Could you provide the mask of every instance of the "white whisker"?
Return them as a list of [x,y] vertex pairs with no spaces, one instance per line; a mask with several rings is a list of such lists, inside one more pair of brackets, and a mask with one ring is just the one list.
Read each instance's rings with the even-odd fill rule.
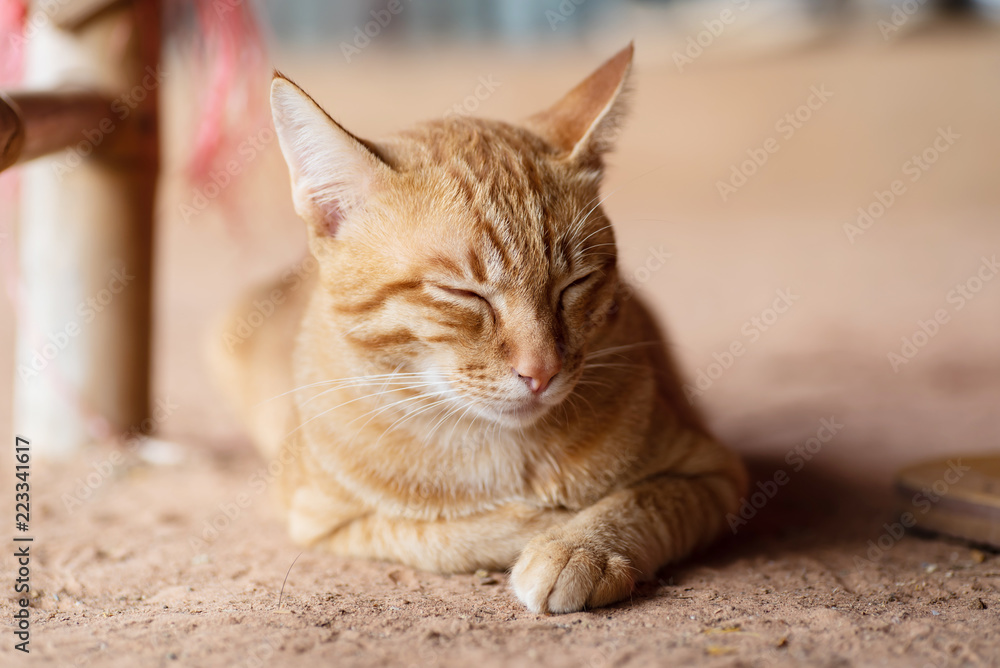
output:
[[290,394],[314,387],[338,383],[350,384],[355,382],[362,383],[372,380],[395,377],[400,379],[404,379],[408,377],[422,377],[423,373],[406,373],[402,374],[390,373],[368,376],[362,376],[347,378],[329,379],[308,384],[292,389],[260,402],[254,406],[255,408],[261,405]]
[[601,349],[588,353],[584,359],[588,361],[595,358],[609,354],[614,354],[644,346],[659,345],[658,341],[651,340],[618,346],[614,346]]
[[409,420],[439,405],[452,401],[451,397],[446,397],[435,402],[427,406],[423,407],[412,413],[405,415],[398,419],[387,429],[383,431],[375,442],[374,446],[377,446],[385,435],[397,427]]

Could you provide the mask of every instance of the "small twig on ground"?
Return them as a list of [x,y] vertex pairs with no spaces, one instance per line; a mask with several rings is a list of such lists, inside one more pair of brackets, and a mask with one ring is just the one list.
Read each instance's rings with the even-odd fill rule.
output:
[[283,593],[288,577],[291,571],[298,559],[304,552],[300,552],[293,561],[286,572],[279,594],[279,598],[277,607],[279,611],[281,608]]

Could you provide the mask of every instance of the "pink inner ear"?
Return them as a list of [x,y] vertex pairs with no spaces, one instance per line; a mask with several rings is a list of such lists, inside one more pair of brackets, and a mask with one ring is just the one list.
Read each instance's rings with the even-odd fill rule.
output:
[[327,236],[331,237],[335,236],[343,219],[343,214],[340,208],[333,204],[323,207],[323,223],[322,227],[319,231]]
[[318,192],[314,189],[309,189],[304,192],[300,190],[296,195],[296,209],[303,218],[312,225],[319,236],[335,236],[344,217],[344,210],[338,201],[328,193]]
[[387,168],[366,144],[339,125],[306,93],[289,80],[277,77],[272,87],[272,102],[275,124],[282,150],[291,172],[295,209],[317,236],[335,236],[345,218],[365,201],[370,186]]
[[370,171],[376,166],[361,152],[367,150],[359,142],[356,147],[361,150],[355,153],[355,145],[349,145],[339,150],[350,153],[341,154],[342,162],[331,164],[318,176],[312,178],[327,179],[318,182],[311,194],[313,204],[321,218],[317,223],[318,233],[334,237],[348,214],[363,206],[375,177]]
[[349,207],[353,206],[351,202],[345,202],[344,198],[349,191],[346,184],[328,183],[316,188],[310,188],[305,193],[305,204],[311,212],[312,221],[319,235],[332,237],[336,235]]

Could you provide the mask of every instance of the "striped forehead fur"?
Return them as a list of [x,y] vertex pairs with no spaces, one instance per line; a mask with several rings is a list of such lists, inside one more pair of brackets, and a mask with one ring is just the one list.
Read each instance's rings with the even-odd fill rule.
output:
[[[479,249],[497,263],[507,254],[506,261],[525,267],[569,255],[572,247],[566,243],[585,229],[601,182],[602,172],[599,163],[580,164],[561,153],[533,133],[508,123],[467,117],[453,117],[417,125],[377,146],[376,151],[395,170],[406,173],[429,174],[448,185],[444,190],[453,196],[452,204],[475,216],[480,233]],[[561,255],[555,245],[564,243]]]

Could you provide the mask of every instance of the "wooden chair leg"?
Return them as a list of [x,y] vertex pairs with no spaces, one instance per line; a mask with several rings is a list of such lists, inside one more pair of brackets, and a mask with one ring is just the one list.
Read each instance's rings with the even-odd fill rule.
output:
[[156,105],[163,74],[157,69],[160,50],[158,0],[137,0],[131,3],[107,3],[68,29],[52,17],[31,22],[35,29],[27,43],[26,85],[33,89],[53,89],[67,84],[107,93],[112,103],[97,110],[83,103],[62,108],[75,121],[69,138],[53,139],[60,125],[43,130],[38,106],[22,109],[25,147],[50,143],[35,153],[55,149],[60,142],[69,149],[23,165],[18,241],[20,270],[14,399],[14,429],[39,445],[39,454],[53,456],[67,455],[93,439],[117,436],[147,418],[149,402],[154,197],[159,158]]
[[987,545],[1000,550],[1000,455],[980,456],[953,456],[908,466],[897,474],[895,486],[901,509],[899,522],[905,529],[914,526],[924,530],[956,537],[978,544]]

